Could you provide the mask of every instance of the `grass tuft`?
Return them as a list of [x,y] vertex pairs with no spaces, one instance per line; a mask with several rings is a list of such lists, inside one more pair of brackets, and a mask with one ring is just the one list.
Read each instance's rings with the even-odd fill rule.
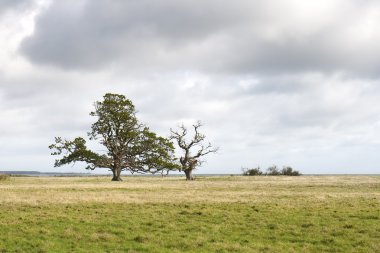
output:
[[149,240],[149,238],[145,236],[137,236],[133,239],[135,242],[142,243],[147,243]]

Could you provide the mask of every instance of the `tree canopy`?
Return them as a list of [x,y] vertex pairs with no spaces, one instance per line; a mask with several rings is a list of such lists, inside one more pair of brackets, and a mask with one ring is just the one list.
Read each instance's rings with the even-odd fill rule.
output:
[[56,160],[55,167],[77,162],[83,162],[87,163],[87,169],[106,168],[110,169],[113,173],[112,181],[121,181],[121,171],[127,170],[133,173],[155,173],[178,169],[179,167],[175,160],[174,153],[174,147],[171,141],[165,138],[161,137],[150,131],[148,127],[138,121],[135,108],[132,102],[123,95],[107,93],[103,96],[103,101],[99,101],[95,102],[95,110],[89,114],[97,118],[96,122],[92,124],[91,130],[88,134],[90,140],[97,141],[107,149],[102,153],[97,153],[88,149],[84,138],[78,137],[71,141],[65,140],[60,137],[55,137],[55,143],[48,147],[53,150],[52,155],[58,155],[62,157]]

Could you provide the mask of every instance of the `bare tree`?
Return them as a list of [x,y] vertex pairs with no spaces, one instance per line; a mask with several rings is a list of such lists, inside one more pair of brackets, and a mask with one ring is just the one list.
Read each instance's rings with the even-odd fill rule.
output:
[[175,140],[175,141],[184,154],[179,158],[181,166],[179,170],[184,172],[186,176],[186,180],[192,180],[194,179],[192,175],[193,170],[204,162],[201,158],[211,153],[216,153],[219,149],[212,147],[211,142],[206,145],[204,144],[206,136],[199,132],[199,128],[203,125],[198,121],[197,123],[192,125],[194,130],[194,134],[190,140],[187,140],[188,132],[187,128],[182,124],[177,131],[170,129],[171,133],[170,139]]

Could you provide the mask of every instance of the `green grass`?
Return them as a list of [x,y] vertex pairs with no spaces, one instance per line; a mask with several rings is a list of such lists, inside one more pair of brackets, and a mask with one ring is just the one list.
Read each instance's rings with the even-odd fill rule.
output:
[[13,178],[0,182],[0,252],[380,252],[380,177],[338,177],[236,177],[202,178],[193,182],[187,182],[182,178],[143,178],[129,177],[123,182],[110,182],[108,178]]

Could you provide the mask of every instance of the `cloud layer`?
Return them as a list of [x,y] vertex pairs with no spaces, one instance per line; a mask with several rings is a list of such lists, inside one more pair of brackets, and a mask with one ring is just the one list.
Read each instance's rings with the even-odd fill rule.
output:
[[94,101],[100,99],[105,92],[116,92],[125,94],[135,102],[141,119],[161,134],[168,135],[168,129],[183,121],[187,123],[200,119],[205,123],[205,130],[211,141],[221,147],[220,154],[210,158],[202,173],[238,173],[241,166],[291,165],[306,173],[378,173],[380,142],[380,109],[377,105],[380,95],[379,77],[380,59],[380,32],[377,28],[380,18],[380,2],[372,0],[361,1],[325,0],[311,3],[299,0],[216,1],[210,0],[200,2],[166,0],[154,1],[56,0],[52,1],[38,1],[26,6],[22,1],[3,1],[0,5],[0,34],[4,39],[0,44],[7,52],[0,54],[0,115],[3,120],[0,130],[0,140],[10,144],[0,148],[0,152],[7,154],[0,166],[46,170],[51,170],[52,160],[46,147],[56,134],[71,137],[85,134],[92,121],[88,114]]
[[23,42],[21,49],[30,60],[37,63],[57,66],[68,69],[96,69],[114,64],[136,68],[154,67],[162,70],[162,68],[227,73],[258,73],[269,74],[311,71],[321,71],[329,74],[340,71],[363,76],[377,76],[380,65],[380,48],[377,43],[380,38],[377,22],[380,18],[379,10],[380,4],[376,1],[319,1],[313,4],[298,0],[280,1],[224,1],[208,0],[201,4],[193,1],[179,1],[165,0],[152,2],[148,1],[107,1],[103,0],[87,1],[55,1],[48,10],[37,19],[36,30],[34,34]]

